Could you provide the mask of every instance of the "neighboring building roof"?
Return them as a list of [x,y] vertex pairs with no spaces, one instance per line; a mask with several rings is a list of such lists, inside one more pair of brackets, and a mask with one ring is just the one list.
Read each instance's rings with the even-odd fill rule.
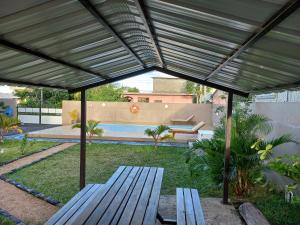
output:
[[137,93],[129,92],[125,92],[124,95],[142,95],[157,96],[193,96],[193,94],[179,93]]
[[240,0],[224,1],[211,1],[145,0],[142,5],[137,1],[32,1],[9,0],[1,4],[0,21],[1,32],[0,45],[0,78],[0,82],[46,86],[67,89],[73,92],[138,75],[155,70],[242,95],[255,92],[300,87],[299,67],[300,63],[299,47],[300,25],[299,1],[291,0],[265,1]]

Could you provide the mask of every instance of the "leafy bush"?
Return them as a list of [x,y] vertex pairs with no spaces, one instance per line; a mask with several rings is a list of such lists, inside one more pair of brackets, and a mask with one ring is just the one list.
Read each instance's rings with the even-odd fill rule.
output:
[[6,134],[10,131],[15,131],[21,133],[22,133],[22,129],[19,126],[21,122],[20,121],[18,118],[10,117],[7,116],[3,114],[0,114],[0,143],[3,143],[4,141],[4,135]]
[[[279,145],[285,143],[293,141],[287,134],[269,141],[263,141],[265,136],[271,132],[272,128],[268,118],[262,115],[252,114],[244,107],[236,107],[232,117],[231,155],[229,173],[229,178],[231,182],[231,186],[234,192],[238,196],[242,196],[248,194],[252,186],[255,179],[260,176],[263,166],[263,162],[256,147],[258,145],[260,150],[263,149],[269,152],[270,150]],[[191,169],[195,174],[195,170],[206,169],[216,184],[222,184],[224,173],[224,168],[225,132],[225,117],[223,117],[219,126],[214,131],[214,137],[210,140],[204,140],[196,142],[193,147],[193,151],[188,152],[187,162],[191,162],[193,157],[199,157],[200,159],[198,164],[191,166]],[[200,148],[203,152],[203,154],[195,154],[195,151],[199,151]],[[271,154],[266,154],[265,157],[269,156]]]

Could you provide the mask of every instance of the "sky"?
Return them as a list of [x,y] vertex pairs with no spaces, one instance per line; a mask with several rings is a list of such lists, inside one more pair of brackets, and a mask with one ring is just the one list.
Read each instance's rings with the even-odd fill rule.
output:
[[[130,78],[117,82],[120,86],[133,87],[137,87],[140,91],[145,92],[152,92],[153,85],[152,84],[152,77],[173,77],[171,76],[157,71],[153,71],[148,73],[134,77]],[[0,93],[12,93],[13,91],[9,86],[5,85],[0,85]]]
[[152,92],[153,88],[152,81],[152,77],[173,77],[171,76],[157,71],[153,71],[148,73],[134,77],[130,78],[117,82],[119,85],[129,87],[137,87],[140,91],[145,92]]

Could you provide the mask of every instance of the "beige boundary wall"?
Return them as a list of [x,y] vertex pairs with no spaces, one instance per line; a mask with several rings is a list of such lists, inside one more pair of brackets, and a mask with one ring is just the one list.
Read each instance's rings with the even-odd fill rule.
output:
[[[300,103],[284,102],[272,102],[274,103],[268,102],[264,102],[260,103],[253,103],[253,109],[254,113],[262,114],[268,117],[272,122],[273,130],[269,137],[271,139],[275,137],[279,137],[280,135],[287,134],[291,134],[295,140],[300,141]],[[292,143],[281,145],[277,147],[275,152],[275,156],[286,154],[290,154],[291,155],[296,154],[300,155],[300,144]],[[277,184],[279,188],[283,190],[286,184],[291,183],[287,178],[280,176],[270,170],[267,174],[270,179]]]
[[[169,103],[135,103],[139,108],[139,112],[133,113],[129,110],[133,103],[123,102],[97,102],[87,101],[87,119],[99,120],[103,123],[124,123],[147,124],[152,124],[156,125],[161,124],[171,124],[171,120],[175,118],[186,118],[190,116],[190,115],[194,115],[193,123],[200,121],[206,121],[207,126],[211,127],[212,123],[211,115],[212,111],[212,104],[191,104]],[[62,114],[62,121],[63,125],[71,124],[71,119],[69,115],[69,112],[75,109],[80,113],[80,101],[63,101]]]

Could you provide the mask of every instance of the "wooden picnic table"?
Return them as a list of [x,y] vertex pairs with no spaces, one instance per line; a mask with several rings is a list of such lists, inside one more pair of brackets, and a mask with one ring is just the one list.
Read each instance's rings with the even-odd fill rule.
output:
[[161,187],[163,175],[163,169],[154,167],[143,167],[121,166],[117,170],[108,181],[104,184],[89,185],[70,200],[66,205],[50,218],[46,225],[59,224],[85,224],[92,225],[96,224],[103,225],[109,224],[130,225],[155,225],[156,221]]

